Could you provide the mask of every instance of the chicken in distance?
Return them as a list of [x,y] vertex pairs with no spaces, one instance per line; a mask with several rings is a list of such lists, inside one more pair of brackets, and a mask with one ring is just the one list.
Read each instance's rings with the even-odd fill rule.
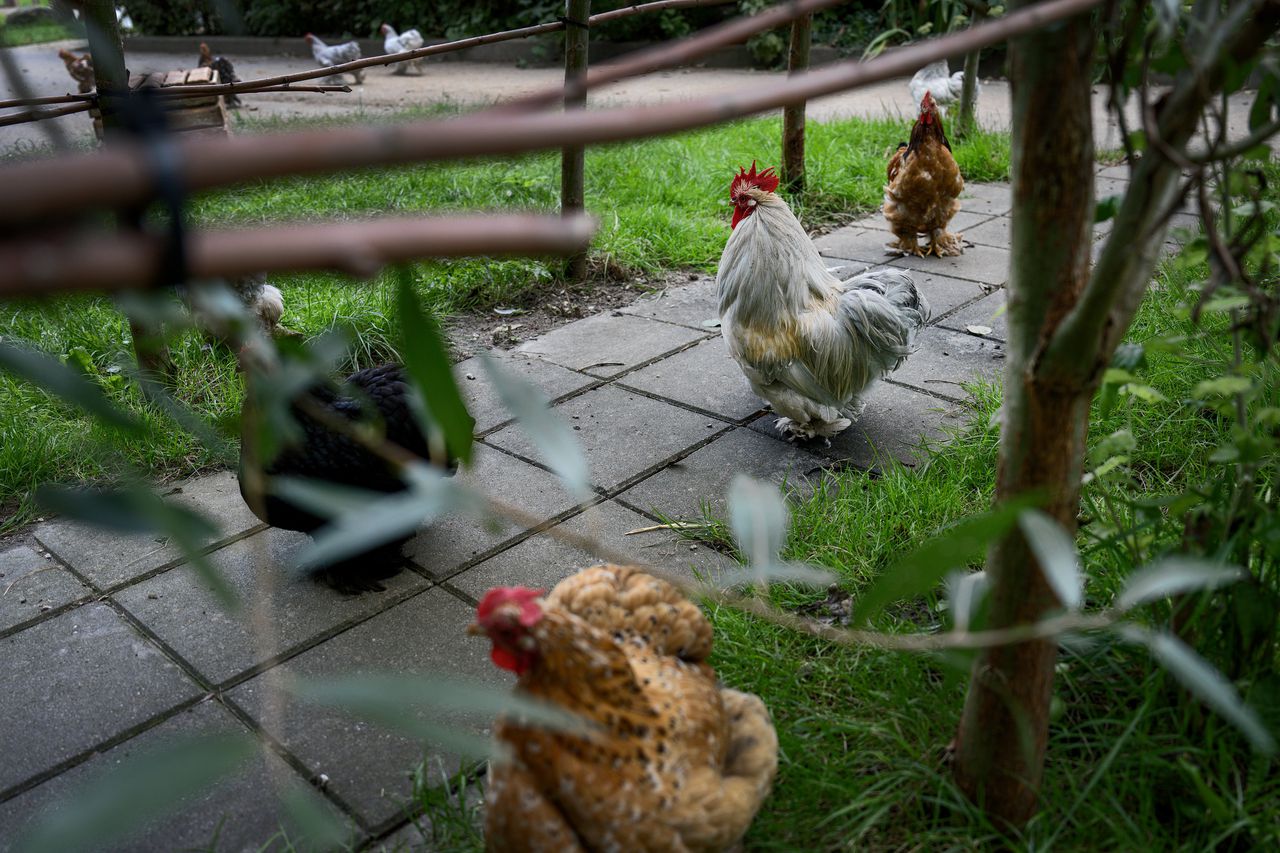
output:
[[906,270],[887,268],[866,272],[845,281],[836,278],[785,201],[775,193],[780,181],[771,168],[757,174],[755,162],[749,172],[742,168],[730,186],[733,230],[721,257],[717,278],[722,334],[755,393],[771,404],[778,417],[776,428],[789,439],[830,438],[848,428],[861,409],[860,396],[875,381],[900,366],[912,350],[915,336],[928,320],[929,307]]
[[[912,129],[910,140],[905,148],[900,147],[890,160],[884,196],[883,212],[897,240],[887,245],[891,250],[914,255],[952,256],[964,253],[961,236],[947,232],[947,225],[960,209],[959,195],[965,186],[944,131],[937,105],[927,91],[921,101],[921,112]],[[923,233],[929,240],[922,250],[917,239]]]

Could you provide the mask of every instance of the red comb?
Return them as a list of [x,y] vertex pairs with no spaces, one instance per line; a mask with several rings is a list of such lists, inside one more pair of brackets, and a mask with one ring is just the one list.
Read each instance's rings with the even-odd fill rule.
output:
[[775,174],[773,167],[768,168],[761,172],[757,173],[756,161],[753,160],[750,171],[740,167],[739,173],[731,185],[731,196],[748,186],[757,187],[767,192],[773,192],[778,188],[780,181],[779,177]]
[[496,587],[489,590],[477,606],[477,621],[482,623],[498,608],[509,603],[517,603],[520,607],[520,621],[523,626],[528,627],[535,623],[541,614],[541,609],[533,602],[544,594],[545,590],[522,587]]

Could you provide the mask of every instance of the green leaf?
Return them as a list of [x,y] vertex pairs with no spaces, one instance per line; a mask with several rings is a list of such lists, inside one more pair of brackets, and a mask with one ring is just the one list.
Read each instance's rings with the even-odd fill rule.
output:
[[1224,313],[1236,309],[1248,307],[1250,303],[1249,297],[1241,295],[1235,296],[1216,297],[1205,302],[1201,309],[1202,313]]
[[1118,389],[1120,394],[1136,398],[1146,403],[1156,403],[1168,400],[1159,390],[1149,385],[1141,383],[1127,383]]
[[1129,576],[1114,605],[1117,609],[1128,610],[1145,603],[1188,591],[1212,589],[1242,580],[1247,574],[1243,569],[1182,557],[1170,557],[1150,564],[1135,571]]
[[1247,392],[1252,388],[1252,381],[1247,377],[1227,375],[1211,380],[1206,380],[1198,383],[1193,393],[1194,398],[1205,399],[1212,397],[1224,397]]
[[81,408],[109,425],[137,434],[143,429],[138,422],[114,406],[103,394],[99,386],[79,371],[46,354],[0,341],[0,367],[22,378],[45,391]]
[[1084,580],[1075,543],[1056,520],[1039,510],[1028,509],[1019,516],[1019,525],[1047,580],[1063,606],[1070,610],[1077,610],[1083,602],[1083,590]]
[[430,464],[413,464],[401,474],[409,487],[405,491],[389,494],[369,492],[363,500],[353,501],[359,490],[295,478],[273,478],[269,487],[272,491],[317,513],[334,517],[331,523],[317,531],[311,546],[298,556],[297,566],[304,569],[325,566],[410,534],[422,525],[450,512],[459,511],[478,514],[483,511],[484,500]]
[[947,593],[948,609],[951,614],[953,629],[959,632],[965,632],[975,625],[990,586],[989,580],[984,571],[962,573],[956,572],[949,575],[947,579]]
[[204,546],[221,535],[218,526],[197,512],[158,497],[148,489],[140,486],[111,490],[80,489],[45,484],[37,490],[36,500],[51,512],[103,528],[124,533],[140,533],[159,534],[171,540],[210,586],[223,603],[232,608],[238,606],[237,595],[203,553]]
[[1100,223],[1114,218],[1123,199],[1123,195],[1111,195],[1098,202],[1095,207],[1094,223]]
[[79,785],[45,814],[17,848],[30,853],[64,853],[68,851],[106,849],[153,820],[176,811],[189,799],[235,771],[256,752],[254,739],[246,735],[214,735],[187,739],[127,759],[86,783]]
[[1017,522],[1019,514],[1039,501],[1030,496],[1023,496],[986,513],[961,520],[885,571],[859,599],[850,624],[864,624],[878,614],[890,603],[929,591],[952,570],[966,565],[982,557],[988,545],[1009,531]]
[[454,379],[444,342],[438,326],[432,317],[424,311],[413,286],[412,278],[406,266],[398,269],[398,308],[402,332],[401,347],[405,366],[419,393],[419,400],[425,409],[427,435],[436,437],[431,443],[433,447],[442,441],[450,458],[456,458],[467,464],[471,462],[474,422],[468,413]]
[[570,493],[580,501],[590,498],[588,462],[580,444],[569,425],[552,409],[546,396],[530,382],[505,370],[490,356],[482,354],[480,358],[486,374],[504,406],[514,417],[538,450],[543,460],[561,479]]
[[[828,584],[834,579],[830,572],[805,564],[780,561],[779,556],[785,545],[789,524],[789,512],[777,486],[739,474],[731,482],[727,498],[730,526],[740,550],[747,559],[751,579],[760,584],[776,581],[802,583],[814,585]],[[730,585],[748,582],[746,578],[736,577],[731,573],[726,579]]]
[[1147,348],[1142,343],[1124,343],[1118,346],[1110,361],[1113,368],[1129,371],[1140,369],[1146,365],[1145,353]]
[[1270,754],[1275,751],[1275,741],[1253,709],[1244,703],[1233,685],[1219,672],[1193,650],[1172,634],[1151,632],[1135,625],[1121,625],[1118,630],[1126,640],[1145,646],[1156,659],[1190,692],[1239,729],[1258,751]]

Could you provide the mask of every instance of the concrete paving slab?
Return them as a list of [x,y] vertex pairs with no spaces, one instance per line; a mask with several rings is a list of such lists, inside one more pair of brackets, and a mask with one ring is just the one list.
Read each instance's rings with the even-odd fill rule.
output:
[[1103,167],[1097,171],[1097,175],[1102,178],[1126,181],[1130,179],[1131,172],[1129,164],[1122,164]]
[[[711,436],[725,425],[721,422],[617,387],[605,386],[559,404],[554,410],[575,428],[575,435],[581,442],[591,470],[591,482],[601,488],[609,489]],[[512,425],[488,437],[487,442],[535,460],[541,460],[541,453],[523,433]]]
[[891,262],[891,266],[944,275],[992,285],[1002,285],[1007,281],[1009,272],[1009,250],[990,246],[976,245],[964,249],[963,254],[949,257],[928,257],[902,256]]
[[[956,232],[964,232],[990,219],[992,214],[980,211],[961,209],[952,219],[948,225],[949,230]],[[890,227],[882,212],[877,212],[851,223],[851,227],[884,231],[889,233]],[[892,238],[886,237],[884,241],[888,242]]]
[[[180,551],[165,539],[151,534],[123,535],[65,519],[54,519],[37,527],[34,534],[39,543],[99,587],[106,588],[128,581],[171,562],[181,559]],[[196,510],[215,524],[220,531],[212,541],[221,541],[240,534],[260,524],[242,500],[235,475],[230,472],[221,472],[189,480],[160,491],[161,495],[179,505]]]
[[[872,470],[880,469],[888,459],[894,459],[912,466],[918,461],[918,449],[922,440],[938,440],[944,436],[943,426],[947,424],[961,425],[964,412],[957,405],[914,390],[884,382],[874,384],[865,396],[866,406],[852,426],[831,440],[829,447],[821,439],[798,444],[806,451],[832,461]],[[749,429],[789,446],[774,427],[776,417],[770,414],[751,422]]]
[[1012,207],[1011,185],[1003,183],[967,183],[960,197],[962,211],[968,211],[972,213],[983,213],[991,215],[1007,215]]
[[986,326],[993,330],[985,336],[995,338],[1001,341],[1008,341],[1008,315],[1005,309],[1007,302],[1007,291],[1001,289],[941,321],[939,325],[956,331],[968,333],[967,326]]
[[893,381],[953,399],[962,399],[966,396],[961,384],[981,378],[994,379],[1001,376],[1005,366],[1005,349],[1002,343],[938,327],[929,327],[918,337],[918,350],[910,356],[905,365],[889,376]]
[[[317,808],[344,822],[343,816],[275,754],[264,750],[220,783],[184,801],[173,816],[144,823],[118,844],[94,848],[105,852],[167,853],[177,850],[255,851],[266,849],[270,839],[284,829],[299,849],[307,849],[301,827],[291,824],[274,793],[282,784],[286,790],[301,792]],[[20,836],[46,817],[54,818],[80,808],[79,792],[90,785],[112,785],[113,776],[123,762],[168,746],[181,739],[210,735],[248,733],[247,729],[216,701],[205,701],[17,797],[0,805],[0,853],[16,850]]]
[[786,486],[790,493],[809,494],[826,460],[794,445],[770,440],[748,429],[738,428],[620,494],[617,498],[647,512],[658,512],[667,517],[696,520],[702,518],[701,505],[705,503],[716,516],[726,518],[726,496],[731,482],[737,474],[744,473],[756,479]]
[[719,319],[719,311],[716,282],[714,276],[698,276],[691,284],[678,287],[669,287],[656,293],[645,296],[632,305],[618,310],[623,313],[680,324],[704,332],[715,331],[703,325],[704,321]]
[[[406,570],[382,582],[386,591],[347,596],[290,569],[299,552],[309,544],[306,535],[272,528],[221,549],[211,556],[212,566],[233,589],[244,606],[238,610],[228,610],[194,568],[181,566],[117,593],[115,599],[213,684],[222,684],[247,669],[294,648],[343,623],[378,610],[395,597],[428,584],[420,575]],[[264,604],[273,619],[269,635],[254,629],[252,608]]]
[[92,593],[90,589],[63,567],[25,546],[0,551],[0,631],[8,630]]
[[755,395],[737,363],[730,354],[725,339],[721,336],[705,341],[623,378],[619,383],[714,413],[731,420],[742,420],[760,411],[766,404]]
[[892,235],[885,231],[847,227],[832,232],[816,239],[814,243],[823,257],[857,261],[877,266],[885,265],[897,256],[886,249],[886,244],[892,240]]
[[539,357],[558,365],[600,377],[609,377],[701,338],[705,333],[675,325],[617,312],[592,316],[561,327],[518,347],[518,352]]
[[[475,421],[475,433],[480,434],[512,418],[511,414],[501,402],[479,358],[471,358],[454,365],[454,376],[465,401],[469,413]],[[538,387],[551,401],[591,384],[597,380],[539,358],[505,353],[491,353],[500,367]]]
[[[736,567],[736,562],[704,546],[681,538],[670,530],[658,530],[627,536],[628,532],[652,526],[655,522],[612,501],[605,501],[562,523],[559,527],[576,534],[590,537],[605,547],[642,563],[671,571],[692,579],[696,573],[709,578],[719,578]],[[450,583],[477,600],[495,585],[521,585],[549,590],[561,580],[584,568],[606,562],[600,558],[559,540],[549,533],[542,533],[456,576]]]
[[[500,499],[536,517],[540,523],[569,510],[577,503],[555,475],[485,445],[475,445],[474,466],[457,474],[461,481],[486,495]],[[487,522],[468,516],[450,515],[435,522],[416,536],[405,548],[405,553],[434,577],[444,579],[465,563],[521,533],[525,528],[505,519],[491,518]]]
[[980,225],[965,232],[965,239],[975,244],[1008,249],[1010,245],[1010,239],[1011,219],[1004,216],[989,218]]
[[959,306],[978,299],[989,292],[990,286],[964,279],[956,278],[935,272],[912,270],[911,274],[918,291],[922,293],[929,303],[931,322]]
[[1112,196],[1118,196],[1122,198],[1127,192],[1129,188],[1129,180],[1123,179],[1099,176],[1095,178],[1095,200],[1100,201]]
[[99,603],[81,606],[0,640],[0,660],[5,660],[4,689],[0,693],[0,781],[0,792],[52,767],[196,695],[198,688],[157,647],[138,633],[108,605]]
[[[314,773],[327,775],[329,788],[345,802],[351,804],[370,825],[380,825],[401,815],[411,793],[410,772],[426,756],[430,779],[437,784],[444,779],[441,771],[455,773],[460,761],[449,749],[388,729],[335,708],[288,697],[280,717],[272,721],[265,712],[272,678],[325,679],[361,675],[438,676],[500,688],[512,685],[513,677],[490,663],[488,642],[467,636],[464,629],[474,618],[474,609],[438,587],[398,605],[236,688],[228,695]],[[476,734],[487,734],[493,718],[477,712],[451,713],[435,710],[416,714],[423,721]]]

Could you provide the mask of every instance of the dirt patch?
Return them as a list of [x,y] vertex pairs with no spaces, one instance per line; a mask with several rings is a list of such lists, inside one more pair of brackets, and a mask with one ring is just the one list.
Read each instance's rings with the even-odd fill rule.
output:
[[528,295],[521,303],[484,312],[465,313],[449,318],[446,329],[455,359],[461,360],[494,348],[509,349],[558,327],[598,313],[631,305],[642,296],[696,280],[701,274],[694,271],[673,271],[651,276],[625,276],[619,271],[599,270],[584,282],[573,284],[558,282],[546,290]]

